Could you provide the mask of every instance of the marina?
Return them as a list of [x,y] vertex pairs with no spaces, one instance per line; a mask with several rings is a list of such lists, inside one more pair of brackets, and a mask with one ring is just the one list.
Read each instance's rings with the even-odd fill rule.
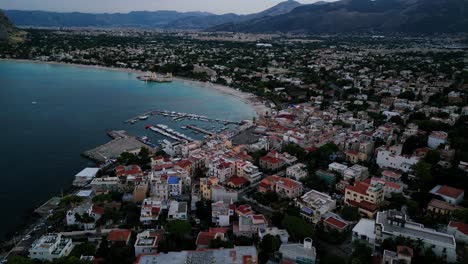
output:
[[164,110],[152,110],[154,111],[149,111],[129,119],[123,122],[134,124],[139,121],[148,119],[152,115],[159,115],[165,117],[171,117],[175,121],[190,120],[194,120],[206,122],[212,122],[227,125],[231,124],[240,125],[242,122],[212,118],[202,115],[192,114],[172,111]]
[[187,142],[191,142],[195,140],[191,138],[168,127],[168,126],[160,124],[155,125],[157,126],[146,126],[145,128],[160,134],[166,137],[173,139],[177,141]]
[[197,132],[198,132],[211,136],[213,136],[217,134],[215,133],[193,125],[187,125],[186,128],[193,130]]

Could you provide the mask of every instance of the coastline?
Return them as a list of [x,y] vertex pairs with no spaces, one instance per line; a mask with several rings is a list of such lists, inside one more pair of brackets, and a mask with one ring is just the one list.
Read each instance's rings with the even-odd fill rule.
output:
[[[204,88],[215,90],[222,93],[227,95],[236,97],[253,108],[256,113],[258,117],[264,116],[268,113],[271,113],[271,109],[267,106],[265,104],[260,97],[250,93],[244,92],[228,86],[195,80],[187,78],[174,76],[175,80],[186,84],[190,84]],[[55,65],[69,66],[89,68],[101,70],[108,70],[115,71],[138,74],[143,74],[146,72],[144,71],[128,68],[121,68],[111,67],[96,65],[90,65],[73,63],[69,63],[53,61],[45,61],[24,59],[20,59],[0,58],[0,61],[24,62],[33,63]]]

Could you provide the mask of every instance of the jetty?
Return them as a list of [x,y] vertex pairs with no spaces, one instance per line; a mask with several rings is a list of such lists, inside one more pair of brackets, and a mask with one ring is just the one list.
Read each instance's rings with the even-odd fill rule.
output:
[[126,152],[130,152],[139,151],[142,147],[146,147],[152,150],[152,146],[144,143],[136,137],[130,135],[125,131],[122,130],[118,131],[111,131],[107,133],[112,139],[110,142],[104,144],[92,149],[86,151],[81,154],[90,159],[94,160],[98,162],[105,162],[110,159],[118,157],[121,153]]
[[[209,122],[218,123],[226,125],[231,124],[240,125],[241,122],[220,119],[210,118],[206,116],[194,114],[177,112],[173,111],[163,110],[151,110],[153,111],[148,111],[123,122],[133,124],[139,121],[139,120],[143,120],[147,119],[151,115],[159,115],[165,117],[171,117],[174,121],[189,120],[196,120],[205,122]],[[141,117],[145,117],[144,119]]]
[[155,126],[146,126],[146,129],[150,129],[152,131],[160,134],[164,136],[180,142],[193,142],[194,140],[186,135],[169,128],[168,126],[162,124],[158,124]]
[[214,136],[216,135],[215,133],[204,129],[196,126],[194,125],[187,125],[186,127],[192,130],[205,134],[210,136]]

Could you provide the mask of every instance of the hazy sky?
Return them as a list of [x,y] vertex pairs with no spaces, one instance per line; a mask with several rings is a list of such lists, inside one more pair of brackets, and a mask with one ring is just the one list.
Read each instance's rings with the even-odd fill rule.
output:
[[[100,12],[126,12],[140,10],[166,10],[189,11],[204,11],[221,14],[222,13],[235,13],[242,14],[258,12],[270,7],[285,0],[0,0],[0,9],[38,10],[56,11],[63,12],[74,12],[72,11],[97,13]],[[319,0],[296,0],[302,3],[313,3]]]

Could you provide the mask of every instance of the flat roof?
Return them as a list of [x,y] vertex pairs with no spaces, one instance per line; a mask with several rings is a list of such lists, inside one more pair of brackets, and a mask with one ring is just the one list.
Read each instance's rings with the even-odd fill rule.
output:
[[96,174],[99,170],[99,168],[94,168],[88,167],[84,169],[74,176],[77,177],[81,177],[92,178],[96,176]]

